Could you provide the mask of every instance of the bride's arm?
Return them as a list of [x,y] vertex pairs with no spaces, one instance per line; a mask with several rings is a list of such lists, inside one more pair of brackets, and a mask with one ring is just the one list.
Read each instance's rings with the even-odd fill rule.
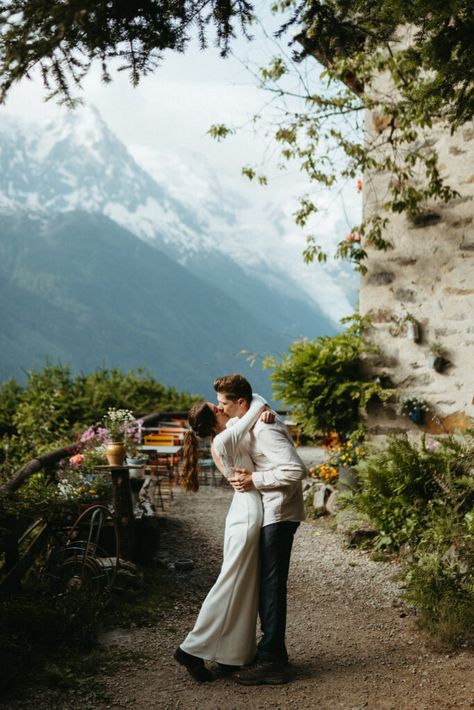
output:
[[[243,438],[252,427],[259,417],[264,409],[267,405],[266,401],[258,394],[254,394],[252,400],[249,410],[232,425],[217,435],[214,439],[212,447],[219,458],[225,470],[223,471],[224,475],[231,476],[235,476],[232,467],[234,463],[237,449]],[[216,462],[220,470],[222,470]]]
[[215,465],[220,472],[225,476],[226,476],[226,466],[217,452],[214,446],[214,441],[211,446],[211,455]]

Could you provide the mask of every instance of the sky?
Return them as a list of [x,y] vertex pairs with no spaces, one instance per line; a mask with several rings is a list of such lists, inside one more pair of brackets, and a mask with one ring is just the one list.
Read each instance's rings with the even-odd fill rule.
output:
[[[113,83],[104,85],[97,68],[85,79],[81,96],[85,103],[94,105],[106,123],[126,146],[138,163],[159,180],[165,179],[171,192],[191,206],[204,198],[216,181],[229,193],[244,197],[247,207],[239,216],[239,238],[247,249],[280,262],[334,320],[351,313],[358,279],[346,266],[332,260],[326,265],[305,265],[302,257],[307,231],[295,226],[293,215],[297,208],[297,197],[312,190],[304,176],[294,165],[286,172],[278,171],[275,144],[269,137],[267,123],[254,125],[251,119],[269,100],[269,95],[258,88],[253,72],[276,54],[278,47],[269,33],[256,26],[252,43],[240,37],[232,45],[232,55],[223,60],[212,46],[203,51],[192,45],[184,54],[168,52],[159,68],[133,88],[125,72],[113,72]],[[318,194],[319,213],[314,223],[320,243],[330,251],[360,219],[361,201],[354,184],[345,184],[329,192]],[[0,112],[40,121],[58,116],[68,110],[52,102],[44,102],[45,92],[39,79],[33,75],[33,80],[25,80],[15,86]],[[243,127],[234,135],[219,144],[208,135],[209,126],[217,123]],[[243,165],[253,165],[268,176],[269,183],[265,188],[250,182],[240,174]],[[321,69],[312,58],[307,66],[311,81],[317,82]],[[275,20],[264,11],[265,27],[276,27]]]

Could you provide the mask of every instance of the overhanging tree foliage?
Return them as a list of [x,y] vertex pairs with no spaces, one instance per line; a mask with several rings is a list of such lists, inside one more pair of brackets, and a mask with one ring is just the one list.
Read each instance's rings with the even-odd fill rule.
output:
[[[406,213],[413,219],[419,218],[433,200],[449,201],[457,194],[444,182],[429,132],[435,122],[452,132],[474,116],[474,0],[410,0],[379,0],[278,0],[272,9],[284,13],[279,36],[294,48],[293,59],[278,55],[260,74],[261,85],[282,100],[287,96],[287,75],[309,57],[314,57],[326,67],[317,83],[308,83],[301,71],[298,94],[305,104],[301,111],[284,110],[274,134],[284,161],[297,161],[311,183],[330,188],[344,180],[384,171],[392,176],[386,191],[363,224],[355,225],[337,248],[337,256],[350,258],[362,271],[368,243],[382,249],[391,248],[383,234],[390,213]],[[253,4],[244,0],[144,0],[136,4],[125,0],[79,0],[52,3],[45,0],[0,1],[0,101],[4,101],[12,85],[39,66],[49,94],[73,103],[72,88],[80,83],[94,61],[101,61],[103,81],[110,81],[109,61],[119,58],[122,70],[129,70],[132,83],[156,68],[166,49],[183,52],[194,31],[204,48],[210,28],[214,28],[221,53],[225,56],[237,28],[245,34],[253,18]],[[301,199],[296,222],[304,227],[318,209],[317,196],[311,188]],[[362,144],[358,129],[364,109],[373,110],[375,133],[367,144]],[[305,259],[327,259],[314,234],[309,234]],[[388,75],[393,88],[389,91],[377,90],[377,76]],[[220,124],[209,131],[219,139],[233,130]],[[244,167],[244,174],[251,178],[256,175],[254,167]],[[266,176],[259,175],[260,182],[266,184]]]
[[400,92],[397,107],[418,123],[421,118],[429,125],[434,118],[447,119],[454,128],[473,117],[474,108],[474,58],[473,54],[474,34],[474,3],[470,0],[443,2],[439,0],[384,0],[374,3],[369,0],[314,0],[310,2],[281,2],[280,8],[292,8],[292,15],[279,32],[295,26],[301,28],[294,41],[302,43],[302,49],[297,50],[297,59],[313,54],[338,78],[350,85],[359,94],[371,81],[375,72],[388,71]]
[[[338,245],[336,256],[350,258],[362,272],[366,244],[384,250],[392,247],[383,234],[391,213],[405,213],[413,220],[420,219],[434,201],[448,202],[457,195],[444,181],[430,132],[435,123],[452,133],[474,115],[474,0],[460,0],[448,3],[428,0],[382,0],[376,4],[368,0],[283,0],[274,4],[274,10],[289,14],[277,35],[282,39],[287,38],[294,51],[292,58],[281,53],[259,72],[260,85],[275,96],[273,105],[281,99],[282,111],[273,135],[280,147],[283,165],[296,161],[311,183],[320,188],[333,188],[344,180],[354,180],[364,173],[368,181],[377,172],[391,175],[386,193],[378,196],[363,224],[353,225],[348,235]],[[311,190],[301,198],[295,217],[299,226],[306,226],[318,209],[317,193]],[[304,259],[323,261],[328,257],[318,244],[317,236],[310,233]],[[316,59],[326,68],[315,82],[301,69],[304,61]],[[364,109],[373,111],[374,132],[365,143],[361,140]],[[233,132],[232,126],[214,125],[209,132],[219,139]],[[304,107],[295,111],[288,107],[287,98],[301,98]],[[255,167],[245,166],[243,173],[252,180],[257,174]],[[259,174],[259,182],[266,184],[266,175]],[[382,75],[386,80],[383,87],[378,80]]]
[[201,47],[206,47],[208,26],[214,26],[217,43],[223,56],[228,52],[230,39],[234,36],[236,24],[245,34],[251,15],[251,5],[245,0],[142,0],[138,3],[127,0],[69,0],[51,3],[47,0],[15,0],[0,3],[0,101],[4,100],[13,83],[27,76],[32,69],[39,66],[46,86],[52,96],[56,95],[70,103],[74,101],[70,87],[80,84],[95,59],[101,62],[104,82],[111,79],[108,67],[110,60],[118,58],[122,63],[120,68],[129,71],[132,83],[136,84],[140,77],[155,69],[166,49],[183,52],[193,33],[197,33]]

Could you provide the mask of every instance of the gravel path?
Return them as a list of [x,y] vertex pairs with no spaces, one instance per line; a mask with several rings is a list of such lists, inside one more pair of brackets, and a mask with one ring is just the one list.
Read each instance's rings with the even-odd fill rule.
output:
[[[415,709],[474,708],[474,657],[467,649],[457,653],[436,651],[432,643],[416,628],[414,614],[400,602],[399,570],[395,564],[373,562],[364,551],[344,549],[343,542],[326,521],[303,523],[297,533],[290,572],[287,644],[294,671],[294,681],[286,686],[242,687],[228,678],[218,678],[211,684],[197,684],[172,659],[172,652],[192,626],[201,602],[219,571],[225,514],[230,503],[231,493],[227,488],[204,488],[196,495],[178,492],[162,527],[161,560],[172,591],[172,607],[155,628],[108,632],[103,639],[103,643],[120,645],[132,651],[145,652],[146,661],[128,662],[123,669],[107,679],[108,692],[113,700],[94,707],[116,709],[120,708],[207,710],[314,708],[356,710],[361,708],[400,710],[404,708]],[[170,563],[182,558],[193,558],[195,565],[193,571],[175,571]],[[39,697],[30,699],[37,709],[57,707],[49,701],[46,706]],[[80,707],[63,701],[59,709]]]

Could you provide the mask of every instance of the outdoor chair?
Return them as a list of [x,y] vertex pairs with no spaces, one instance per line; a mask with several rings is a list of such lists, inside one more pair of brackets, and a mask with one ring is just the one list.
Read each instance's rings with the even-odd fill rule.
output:
[[200,485],[210,485],[215,486],[220,484],[222,476],[215,465],[211,455],[209,446],[202,446],[199,451],[199,467],[198,476]]
[[143,442],[144,446],[175,446],[175,438],[173,435],[157,433],[153,433],[144,435]]
[[172,472],[167,464],[161,463],[155,461],[147,465],[146,470],[150,477],[151,498],[156,508],[160,507],[164,512],[166,503],[170,504],[173,498],[173,477]]

